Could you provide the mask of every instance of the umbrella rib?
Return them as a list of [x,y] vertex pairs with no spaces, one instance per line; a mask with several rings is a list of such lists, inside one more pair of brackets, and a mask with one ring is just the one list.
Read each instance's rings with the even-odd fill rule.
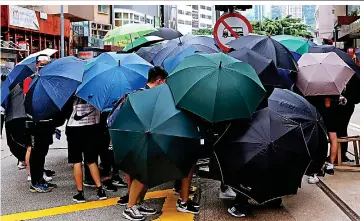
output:
[[152,113],[152,118],[151,122],[149,126],[149,129],[147,130],[151,131],[152,129],[152,128],[154,117],[156,113],[155,114],[155,109],[157,105],[158,100],[162,91],[163,90],[159,90],[156,100],[156,103],[155,101],[154,106],[152,111],[153,115]]

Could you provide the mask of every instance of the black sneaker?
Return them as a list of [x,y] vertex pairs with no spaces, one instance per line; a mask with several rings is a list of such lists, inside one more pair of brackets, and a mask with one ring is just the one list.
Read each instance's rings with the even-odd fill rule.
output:
[[112,179],[112,184],[118,187],[127,187],[127,185],[118,174],[117,176],[113,176]]
[[55,176],[55,171],[51,170],[46,170],[45,168],[44,173],[45,173],[47,177]]
[[84,186],[87,187],[96,187],[96,183],[95,185],[94,181],[91,181],[85,180],[83,183]]
[[78,203],[82,203],[86,202],[83,191],[79,191],[78,194],[77,193],[74,197],[73,195],[73,201]]
[[325,170],[325,174],[326,173],[330,175],[334,175],[334,169],[333,168],[329,169],[326,168]]
[[121,197],[120,198],[117,202],[118,205],[123,206],[127,205],[128,203],[129,198],[129,194],[126,195]]
[[250,206],[248,205],[237,205],[237,204],[233,206],[228,209],[228,213],[235,217],[245,217],[252,214],[252,211]]
[[100,187],[101,188],[97,188],[97,196],[99,200],[103,200],[107,199],[107,197],[105,191]]
[[199,210],[193,206],[192,201],[190,200],[184,203],[181,200],[178,204],[177,202],[177,211],[187,213],[195,214],[199,214]]
[[142,215],[153,215],[157,213],[157,210],[153,209],[154,208],[150,208],[144,205],[138,205],[138,207],[137,205],[138,209]]
[[53,183],[45,182],[44,185],[51,189],[58,188],[58,185]]
[[109,192],[115,192],[117,191],[117,187],[112,184],[112,180],[110,179],[103,181],[103,189]]
[[276,199],[269,201],[268,202],[263,205],[270,208],[278,208],[282,206],[282,200],[283,199],[279,198],[277,199]]
[[145,216],[141,214],[141,212],[139,211],[137,206],[135,204],[133,207],[129,208],[125,208],[124,212],[123,210],[123,215],[126,219],[134,221],[140,221],[145,219]]
[[[197,203],[191,200],[188,201],[191,201],[192,206],[194,206],[196,208],[200,208],[200,204]],[[181,198],[179,198],[176,203],[176,206],[178,206],[178,204],[182,202]]]

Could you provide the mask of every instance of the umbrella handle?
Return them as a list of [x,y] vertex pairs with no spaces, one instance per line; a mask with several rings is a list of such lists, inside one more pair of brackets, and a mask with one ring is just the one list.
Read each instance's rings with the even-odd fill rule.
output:
[[213,147],[217,144],[226,133],[230,127],[231,125],[231,124],[230,122],[226,129],[223,133],[213,145]]

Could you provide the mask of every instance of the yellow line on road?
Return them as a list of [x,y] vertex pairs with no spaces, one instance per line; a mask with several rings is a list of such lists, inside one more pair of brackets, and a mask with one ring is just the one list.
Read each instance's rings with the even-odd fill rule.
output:
[[[111,206],[116,205],[119,198],[120,197],[116,197],[101,201],[94,201],[85,203],[75,204],[46,209],[18,213],[1,216],[1,221],[17,221],[33,219],[44,217],[51,216],[59,215],[69,213],[85,210],[93,209]],[[150,192],[149,191],[144,199],[161,198],[166,197],[162,210],[162,215],[156,220],[161,221],[166,221],[168,220],[173,221],[177,221],[181,220],[186,221],[193,220],[194,216],[190,214],[181,213],[176,210],[176,202],[179,196],[175,196],[173,190],[169,189],[165,190]]]

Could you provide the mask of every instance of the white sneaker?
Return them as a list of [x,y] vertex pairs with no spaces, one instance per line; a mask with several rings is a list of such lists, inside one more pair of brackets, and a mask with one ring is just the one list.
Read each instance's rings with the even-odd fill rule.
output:
[[27,166],[25,163],[26,162],[19,161],[18,165],[17,166],[19,170],[25,169]]
[[219,195],[220,199],[232,199],[236,197],[236,194],[229,186],[225,192],[222,192],[220,189],[220,193]]
[[28,174],[27,181],[31,181],[31,176],[29,175]]
[[43,179],[47,182],[48,182],[52,181],[52,177],[49,177],[45,175],[47,174],[43,173]]
[[311,184],[315,184],[319,182],[319,178],[316,176],[316,174],[313,176],[308,176],[308,183]]

